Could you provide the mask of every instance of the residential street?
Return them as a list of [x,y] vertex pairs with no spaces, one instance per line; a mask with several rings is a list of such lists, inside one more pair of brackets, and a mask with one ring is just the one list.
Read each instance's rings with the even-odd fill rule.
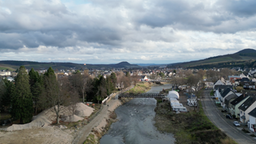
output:
[[235,120],[232,120],[226,119],[224,114],[218,109],[213,100],[211,100],[210,95],[210,91],[212,90],[204,90],[204,96],[202,99],[202,103],[204,111],[207,116],[219,129],[225,133],[239,144],[254,144],[256,143],[256,139],[248,135],[242,131],[240,130],[243,128],[239,127],[235,127],[232,122]]

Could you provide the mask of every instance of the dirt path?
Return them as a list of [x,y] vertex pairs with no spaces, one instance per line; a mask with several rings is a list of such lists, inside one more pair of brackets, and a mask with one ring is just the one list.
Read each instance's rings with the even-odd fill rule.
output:
[[[78,136],[74,139],[72,143],[75,144],[82,144],[86,139],[94,127],[97,127],[101,123],[103,119],[107,119],[109,115],[109,111],[113,111],[117,106],[121,104],[119,100],[117,99],[112,99],[105,105],[103,105],[103,107],[99,114],[88,124],[82,128],[79,132]],[[108,105],[110,106],[107,106]]]

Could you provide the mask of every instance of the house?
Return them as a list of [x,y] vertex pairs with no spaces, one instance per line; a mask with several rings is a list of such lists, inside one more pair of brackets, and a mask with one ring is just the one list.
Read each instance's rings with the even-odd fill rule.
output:
[[249,81],[250,82],[246,82],[242,83],[244,89],[255,89],[255,82]]
[[239,75],[241,76],[239,77],[243,78],[247,78],[247,76],[243,73]]
[[6,79],[11,82],[14,82],[15,81],[13,77],[7,77]]
[[225,103],[224,105],[225,99],[225,97],[230,94],[232,94],[232,89],[228,88],[227,89],[223,89],[219,90],[221,95],[220,99],[221,105],[222,107],[223,105],[223,109],[224,107]]
[[248,74],[250,77],[254,77],[255,79],[256,75],[256,70],[250,70]]
[[146,76],[142,76],[140,80],[141,81],[148,81],[148,77]]
[[249,119],[248,126],[251,131],[256,132],[256,106],[253,110],[248,113],[249,117]]
[[12,72],[3,70],[1,71],[0,72],[0,76],[10,76],[12,74],[10,73]]
[[253,110],[256,106],[256,97],[251,97],[251,96],[242,104],[240,104],[242,105],[238,108],[240,112],[240,121],[243,123],[245,123],[249,121],[249,117],[248,113]]
[[205,87],[209,88],[214,86],[214,83],[212,82],[205,82]]
[[231,93],[227,95],[226,96],[224,100],[224,103],[223,108],[224,108],[229,112],[230,112],[229,109],[231,106],[231,102],[237,98],[238,97],[232,90]]
[[225,85],[233,85],[228,79],[225,83]]
[[240,114],[240,112],[238,108],[240,107],[240,105],[244,103],[249,97],[247,94],[244,94],[238,97],[234,100],[232,101],[230,107],[229,106],[229,111],[231,114],[232,115],[233,115],[237,118],[239,118]]
[[221,85],[225,85],[223,81],[222,80],[218,80],[218,81],[214,83],[213,89],[217,89],[214,87]]
[[246,83],[250,81],[248,78],[244,78],[236,80],[238,83],[238,85],[244,85],[244,83]]
[[219,89],[224,89],[231,88],[232,90],[233,86],[231,85],[218,85],[214,86],[214,91],[218,90]]

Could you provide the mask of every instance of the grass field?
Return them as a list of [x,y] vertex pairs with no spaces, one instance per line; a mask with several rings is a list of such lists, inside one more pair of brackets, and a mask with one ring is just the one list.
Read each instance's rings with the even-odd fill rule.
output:
[[15,71],[16,69],[15,68],[3,65],[0,65],[0,70],[6,70],[7,69],[11,71]]
[[139,82],[141,83],[137,83],[135,87],[126,92],[127,93],[134,93],[135,94],[144,93],[151,89],[151,86],[154,84],[147,82]]

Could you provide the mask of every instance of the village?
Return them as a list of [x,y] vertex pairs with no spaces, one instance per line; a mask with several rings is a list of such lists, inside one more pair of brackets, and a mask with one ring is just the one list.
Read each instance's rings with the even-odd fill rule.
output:
[[[256,122],[256,101],[255,84],[256,80],[255,78],[256,70],[226,69],[211,69],[207,70],[195,69],[170,69],[165,67],[149,69],[151,68],[138,69],[121,69],[99,70],[84,70],[88,72],[90,77],[94,78],[100,75],[105,79],[113,73],[117,73],[117,79],[120,73],[128,73],[135,78],[137,82],[155,83],[161,84],[162,83],[172,83],[172,88],[167,93],[165,98],[163,100],[168,102],[171,110],[177,114],[194,110],[196,109],[201,98],[197,96],[197,92],[201,90],[208,91],[211,99],[226,118],[234,120],[234,126],[242,127],[247,127],[249,133],[255,134]],[[69,123],[81,121],[79,126],[77,126],[78,129],[82,129],[83,125],[88,123],[88,120],[94,112],[94,107],[90,101],[85,103],[79,103],[73,107],[62,107],[63,111],[60,113],[61,117],[61,121]],[[5,130],[12,132],[18,130],[28,130],[37,126],[37,128],[50,126],[55,117],[54,115],[53,108],[34,118],[34,119],[31,123],[23,125],[17,125],[15,124]],[[13,72],[6,70],[2,70],[0,74],[2,78],[0,82],[4,79],[6,79],[11,82],[15,82],[15,77],[17,76],[17,72]],[[66,70],[55,71],[56,78],[59,79],[72,76],[78,70],[72,69]],[[103,104],[110,101],[115,101],[114,106],[111,111],[121,104],[113,99],[115,97],[116,93],[105,97],[101,102]],[[74,128],[73,130],[64,132],[68,135],[70,134],[74,136],[70,138],[65,142],[68,143],[74,140],[74,138],[80,132]],[[117,90],[121,91],[127,88],[122,80],[118,80],[115,86]],[[9,126],[10,122],[8,119],[1,119],[1,125],[4,127]],[[36,70],[39,74],[43,74],[48,70]],[[106,125],[105,121],[98,129],[100,131],[105,131],[100,127]],[[65,125],[54,129],[68,129]],[[97,115],[101,111],[96,111]],[[83,75],[83,71],[80,73]]]

